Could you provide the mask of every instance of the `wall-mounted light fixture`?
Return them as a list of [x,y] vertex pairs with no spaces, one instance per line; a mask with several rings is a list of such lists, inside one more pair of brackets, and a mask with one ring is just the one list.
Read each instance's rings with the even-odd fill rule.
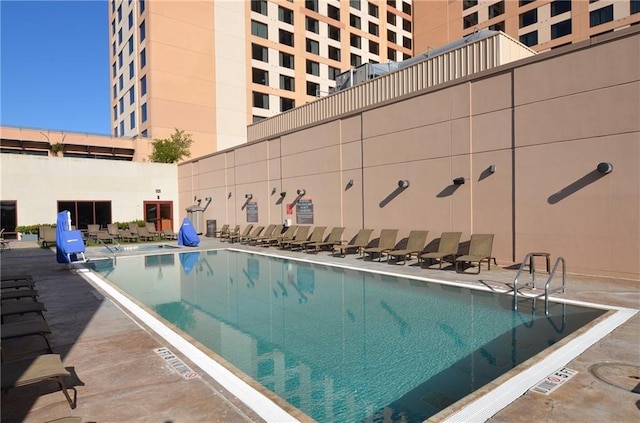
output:
[[245,193],[245,198],[248,199],[252,199],[253,195],[251,193],[247,193],[246,195]]
[[597,171],[602,174],[608,174],[612,172],[613,170],[613,165],[610,163],[606,162],[602,162],[597,165]]
[[401,188],[405,188],[409,187],[410,183],[409,180],[399,180],[398,183],[398,187]]
[[306,191],[305,189],[298,189],[297,192],[298,195],[301,196],[305,195]]
[[286,191],[282,191],[284,192],[280,192],[280,196],[282,197],[286,196]]
[[465,178],[463,177],[458,177],[453,179],[453,184],[456,185],[461,185],[465,183]]
[[209,201],[209,202],[213,199],[210,197],[205,197],[205,201]]
[[276,187],[273,187],[271,193],[272,195],[276,193],[277,191]]
[[354,182],[354,180],[353,179],[349,179],[348,183],[347,181],[347,186],[353,186]]
[[231,198],[232,196],[232,192],[229,192],[228,194],[228,198]]
[[496,170],[496,167],[493,163],[492,165],[490,165],[488,169],[489,173],[494,174]]

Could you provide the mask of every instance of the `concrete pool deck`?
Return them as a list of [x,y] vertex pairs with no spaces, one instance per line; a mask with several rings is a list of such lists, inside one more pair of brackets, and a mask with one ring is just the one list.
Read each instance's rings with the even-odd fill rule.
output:
[[[77,390],[77,409],[71,410],[56,384],[18,388],[1,395],[2,422],[43,422],[67,416],[81,416],[83,421],[232,422],[264,421],[261,417],[183,355],[176,351],[151,329],[112,300],[110,296],[80,274],[55,261],[55,249],[42,249],[32,242],[12,242],[10,250],[3,251],[0,260],[2,274],[30,273],[36,281],[40,301],[46,304],[45,316],[53,332],[49,337],[54,352],[61,355],[65,366],[73,369],[71,381]],[[636,315],[565,365],[579,373],[548,396],[527,392],[489,418],[490,422],[547,421],[637,421],[640,416],[640,315]],[[512,282],[518,269],[496,265],[488,272],[485,266],[479,275],[460,275],[451,270],[419,269],[413,260],[404,266],[362,260],[357,254],[342,258],[323,253],[317,255],[220,242],[216,239],[202,237],[201,246],[195,250],[232,247],[372,270],[449,281],[460,281],[501,290]],[[635,309],[640,309],[640,282],[580,276],[568,274],[567,279],[567,294],[557,296],[575,300]],[[5,360],[44,353],[46,346],[40,337],[2,341]],[[186,380],[173,370],[153,349],[167,347],[201,377]],[[104,247],[92,247],[87,250],[88,258],[105,256]],[[459,408],[457,404],[452,409],[433,417],[433,421],[442,420]],[[38,318],[33,316],[8,316],[6,322]],[[306,419],[293,408],[286,410],[301,420]],[[540,283],[546,279],[546,273],[541,272]]]

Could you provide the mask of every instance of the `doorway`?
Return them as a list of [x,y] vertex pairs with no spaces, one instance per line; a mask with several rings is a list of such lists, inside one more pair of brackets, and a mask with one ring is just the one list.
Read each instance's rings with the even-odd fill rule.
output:
[[173,201],[144,201],[144,218],[146,222],[153,223],[157,231],[162,231],[165,229],[173,229]]

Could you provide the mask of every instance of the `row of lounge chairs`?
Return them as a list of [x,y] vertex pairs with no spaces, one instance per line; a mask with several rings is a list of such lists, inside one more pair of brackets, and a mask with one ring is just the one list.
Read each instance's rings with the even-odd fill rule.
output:
[[[1,278],[0,293],[2,321],[0,335],[3,342],[1,350],[3,359],[1,365],[1,390],[5,392],[10,389],[54,381],[58,384],[70,407],[75,410],[77,402],[77,390],[72,386],[68,388],[64,380],[72,374],[64,367],[59,354],[54,354],[47,336],[53,332],[46,321],[43,313],[46,309],[44,304],[38,301],[38,292],[36,288],[36,283],[30,275],[9,275],[3,274]],[[47,347],[47,353],[43,353],[33,357],[15,359],[10,361],[4,361],[5,341],[11,339],[28,337],[39,336],[43,338]],[[30,318],[33,314],[40,315],[36,320]],[[69,390],[73,391],[73,397],[69,394]],[[4,321],[11,318],[10,322]]]
[[325,238],[326,226],[316,226],[312,231],[310,226],[302,225],[292,225],[286,228],[282,225],[256,226],[249,224],[241,231],[239,224],[232,228],[225,224],[217,234],[222,241],[245,243],[249,245],[268,246],[277,246],[282,249],[297,250],[317,253],[322,250],[331,250],[333,254],[344,255],[355,252],[372,259],[377,258],[379,262],[386,256],[387,262],[404,263],[416,256],[419,265],[426,263],[430,266],[437,262],[440,270],[445,262],[453,263],[457,272],[463,271],[466,265],[477,264],[479,274],[482,261],[486,261],[490,271],[491,260],[496,261],[492,254],[493,234],[472,234],[470,239],[468,253],[459,255],[461,232],[442,232],[436,251],[427,251],[426,246],[428,230],[412,230],[407,238],[397,242],[398,229],[382,229],[376,243],[370,240],[374,229],[361,229],[354,238],[349,241],[342,239],[345,227],[334,227]]
[[[136,224],[129,224],[128,229],[119,229],[116,224],[107,224],[106,229],[102,229],[100,225],[96,224],[89,224],[85,233],[85,239],[92,239],[104,243],[129,242],[167,240],[177,240],[177,234],[171,229],[164,229],[161,231],[157,231],[154,224],[147,221],[145,226],[139,226]],[[43,247],[56,243],[56,228],[43,226],[39,228],[39,235],[38,239],[41,243]]]

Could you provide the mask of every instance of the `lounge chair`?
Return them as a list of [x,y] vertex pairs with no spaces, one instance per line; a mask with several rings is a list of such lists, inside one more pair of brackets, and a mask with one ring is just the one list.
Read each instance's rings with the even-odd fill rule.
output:
[[48,339],[46,335],[52,332],[47,322],[40,320],[30,320],[21,322],[1,324],[0,337],[3,340],[36,335],[42,336],[46,342],[49,353],[53,352]]
[[38,291],[34,289],[13,289],[11,290],[4,290],[0,291],[0,297],[1,301],[14,299],[19,300],[23,298],[33,298],[35,302],[38,295]]
[[179,235],[172,230],[174,229],[166,228],[162,230],[162,237],[166,239],[173,240],[177,240],[178,236]]
[[230,240],[231,236],[236,236],[240,231],[240,225],[236,225],[233,229],[229,229],[228,228],[226,232],[221,232],[220,235],[220,240]]
[[265,227],[262,225],[253,228],[253,230],[246,236],[239,236],[237,240],[241,243],[248,243],[249,239],[258,237],[263,231]]
[[[76,400],[77,392],[75,388],[67,388],[63,378],[71,375],[64,367],[58,354],[45,354],[38,357],[14,361],[3,362],[1,366],[1,388],[3,392],[9,389],[50,381],[54,381],[58,383],[67,401],[72,409],[76,409]],[[74,391],[74,395],[72,399],[66,389],[70,389]]]
[[292,250],[295,248],[299,248],[301,249],[306,248],[307,243],[308,244],[320,242],[323,240],[324,233],[326,230],[326,226],[316,226],[313,230],[310,236],[305,240],[296,241],[296,240],[292,241],[288,244],[288,248]]
[[268,227],[263,233],[262,236],[256,237],[248,241],[248,244],[253,245],[257,245],[264,241],[273,237],[277,237],[281,235],[285,225],[279,224],[281,225],[274,225],[270,232]]
[[135,233],[130,231],[131,230],[122,230],[121,232],[120,230],[121,238],[124,241],[131,242],[135,242],[139,240],[139,235],[136,231]]
[[389,262],[392,257],[396,257],[398,263],[402,257],[403,264],[406,263],[406,260],[411,258],[412,255],[418,255],[425,247],[428,231],[418,230],[411,230],[405,248],[397,248],[387,252],[387,262]]
[[363,252],[365,256],[368,254],[373,258],[374,255],[378,255],[378,261],[381,261],[382,256],[389,251],[394,249],[396,242],[397,235],[398,231],[397,229],[383,229],[378,240],[377,246],[365,248]]
[[279,233],[274,230],[272,237],[265,239],[259,241],[258,245],[264,245],[269,246],[273,244],[278,244],[282,240],[287,240],[287,241],[292,239],[298,227],[297,225],[290,225],[284,233]]
[[0,309],[0,318],[4,321],[5,316],[20,314],[35,313],[39,313],[44,320],[44,316],[43,312],[47,311],[43,303],[37,302],[12,302],[12,303],[4,303]]
[[[276,224],[269,224],[263,231],[259,233],[255,236],[251,235],[246,238],[245,241],[246,244],[250,244],[256,240],[260,238],[269,237],[273,234],[274,229],[276,228]],[[257,228],[253,230],[255,231]]]
[[337,251],[339,251],[341,256],[345,256],[349,252],[355,249],[358,253],[362,254],[363,249],[368,246],[370,237],[373,232],[373,229],[360,229],[356,236],[347,244],[336,244],[333,248],[333,255]]
[[51,227],[45,226],[47,227],[42,227],[42,236],[41,243],[43,247],[47,247],[48,244],[56,244],[56,240],[57,234],[56,229],[55,227]]
[[472,234],[468,254],[456,258],[456,271],[459,272],[464,271],[464,269],[460,270],[460,265],[467,263],[471,264],[477,262],[478,264],[478,274],[480,273],[482,261],[486,260],[488,265],[488,270],[490,270],[490,265],[491,259],[496,260],[492,256],[492,246],[494,234]]
[[461,234],[461,232],[443,232],[441,235],[437,252],[429,252],[419,255],[418,260],[423,262],[428,259],[430,261],[429,266],[433,260],[438,260],[439,265],[439,269],[442,269],[442,262],[448,258],[452,259],[452,262],[455,262],[457,256]]
[[145,226],[149,234],[150,233],[156,239],[161,237],[162,233],[156,229],[155,224],[151,222],[145,222]]
[[305,253],[309,249],[314,249],[315,253],[317,253],[321,250],[327,248],[332,250],[335,245],[339,245],[342,241],[342,236],[345,229],[344,227],[334,227],[324,241],[316,242],[312,242],[304,244]]
[[214,237],[222,237],[222,234],[225,234],[229,232],[229,226],[228,224],[224,224],[221,228],[221,229],[215,231],[214,233]]
[[294,236],[290,238],[283,238],[277,242],[280,249],[289,249],[292,242],[299,241],[307,240],[308,234],[309,234],[310,226],[304,225],[300,225],[297,229]]
[[5,231],[5,229],[3,228],[1,229],[0,230],[0,251],[4,250],[5,249],[10,249],[10,241],[6,240],[5,239],[3,235]]
[[121,232],[116,224],[107,224],[107,231],[108,235],[114,239],[120,239],[122,236]]
[[241,238],[249,236],[250,233],[253,227],[253,224],[248,224],[241,233],[239,231],[233,234],[230,234],[228,241],[230,242],[234,242],[237,240],[241,239]]
[[105,243],[112,243],[113,239],[107,231],[103,231],[100,229],[100,225],[96,224],[88,224],[87,229],[87,237],[92,239],[99,240]]
[[141,240],[153,241],[156,239],[156,235],[155,235],[150,232],[149,231],[146,226],[142,226],[137,228],[138,232],[138,234]]

